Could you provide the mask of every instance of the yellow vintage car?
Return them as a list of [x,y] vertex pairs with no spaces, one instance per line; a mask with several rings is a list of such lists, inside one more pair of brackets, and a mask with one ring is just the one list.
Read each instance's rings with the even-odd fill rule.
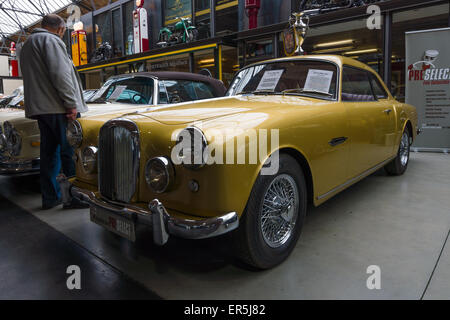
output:
[[130,240],[136,241],[136,226],[151,226],[155,243],[162,245],[172,236],[190,239],[202,239],[230,233],[238,257],[251,266],[264,269],[273,267],[285,260],[294,248],[301,232],[308,204],[318,206],[341,191],[381,168],[393,175],[402,175],[408,166],[410,146],[417,134],[417,115],[415,107],[395,101],[374,69],[347,57],[331,56],[304,56],[271,60],[251,65],[238,72],[225,97],[178,105],[172,108],[127,114],[105,115],[80,119],[68,128],[68,138],[77,150],[77,176],[62,182],[65,200],[73,197],[89,202],[92,221]]

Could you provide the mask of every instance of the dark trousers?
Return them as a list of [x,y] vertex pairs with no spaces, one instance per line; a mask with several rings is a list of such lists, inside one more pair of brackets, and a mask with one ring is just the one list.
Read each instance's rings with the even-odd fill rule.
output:
[[42,204],[51,206],[58,202],[61,198],[61,193],[56,178],[61,171],[68,177],[75,176],[75,165],[73,159],[74,150],[68,143],[66,136],[66,132],[68,121],[65,114],[51,114],[47,115],[39,115],[37,118],[40,131],[41,140],[40,151],[40,180],[42,196]]

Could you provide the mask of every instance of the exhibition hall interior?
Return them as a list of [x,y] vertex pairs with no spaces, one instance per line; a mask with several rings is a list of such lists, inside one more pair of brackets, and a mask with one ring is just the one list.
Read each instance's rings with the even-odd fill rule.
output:
[[[183,300],[173,311],[174,316],[198,315],[229,318],[275,315],[270,300],[450,300],[450,0],[0,0],[0,233],[0,300],[153,300]],[[206,308],[199,301],[209,301]]]

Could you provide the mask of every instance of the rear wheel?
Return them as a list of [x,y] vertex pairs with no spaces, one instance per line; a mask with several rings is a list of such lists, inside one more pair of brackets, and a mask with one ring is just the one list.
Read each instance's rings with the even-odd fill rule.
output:
[[386,172],[390,175],[402,175],[406,170],[409,162],[410,152],[410,137],[409,130],[406,128],[402,135],[400,144],[396,158],[389,163],[385,167]]
[[196,29],[192,29],[188,30],[188,36],[186,40],[186,42],[192,42],[197,40],[198,36],[198,30]]
[[248,265],[261,269],[271,268],[283,262],[290,254],[294,248],[300,235],[306,213],[307,203],[307,191],[304,176],[300,166],[294,158],[281,154],[280,159],[280,168],[276,175],[269,176],[259,175],[252,190],[245,212],[241,220],[241,225],[234,235],[235,248],[238,258]]

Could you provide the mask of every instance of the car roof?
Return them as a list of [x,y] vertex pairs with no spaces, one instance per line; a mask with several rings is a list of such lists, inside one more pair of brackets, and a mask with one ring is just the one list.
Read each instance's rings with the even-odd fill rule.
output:
[[132,77],[147,77],[156,79],[161,80],[188,80],[209,83],[214,89],[216,93],[220,96],[225,94],[226,88],[222,81],[214,78],[198,74],[185,72],[159,71],[157,72],[143,72],[131,73],[113,76],[108,79],[118,79]]
[[304,55],[302,56],[297,56],[278,58],[259,62],[249,65],[250,66],[257,65],[263,63],[280,61],[291,60],[305,60],[309,59],[314,60],[324,60],[329,61],[335,63],[340,66],[347,65],[357,67],[374,72],[372,68],[365,64],[357,60],[348,57],[337,55]]
[[136,76],[155,78],[163,80],[179,79],[180,80],[193,80],[210,82],[211,81],[219,81],[217,79],[198,74],[191,73],[185,72],[159,71],[161,72],[143,72],[129,73],[113,76],[109,79],[118,79],[128,77],[138,77]]

